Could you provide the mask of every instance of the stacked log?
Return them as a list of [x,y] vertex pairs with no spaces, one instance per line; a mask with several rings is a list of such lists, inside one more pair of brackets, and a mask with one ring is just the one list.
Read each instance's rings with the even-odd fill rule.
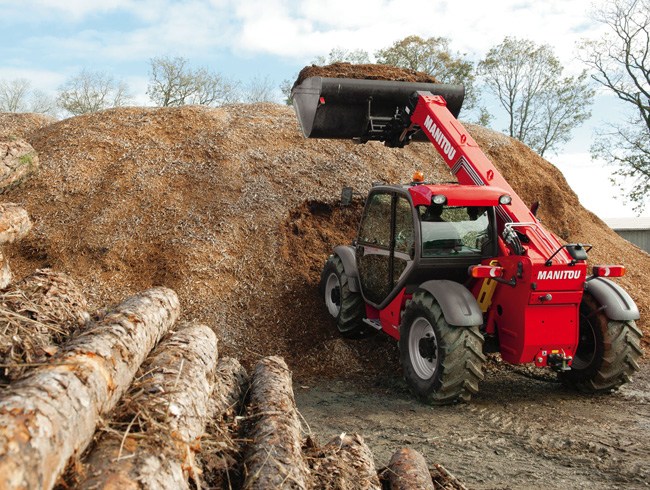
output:
[[360,434],[347,434],[343,433],[333,439],[321,448],[314,444],[308,444],[309,464],[313,476],[318,482],[318,488],[337,489],[381,490],[381,485],[374,462],[372,453]]
[[388,481],[390,488],[396,490],[434,490],[434,485],[424,458],[420,453],[411,448],[402,448],[393,454],[387,469],[383,473],[384,478]]
[[203,481],[208,483],[208,488],[240,488],[243,480],[242,473],[242,443],[240,433],[239,421],[245,395],[248,390],[249,380],[248,374],[238,360],[230,357],[219,359],[217,366],[217,373],[210,404],[210,418],[206,427],[206,433],[201,440],[201,450],[197,455],[197,465],[203,476]]
[[189,476],[196,482],[200,481],[194,458],[197,443],[204,431],[207,420],[217,361],[217,337],[209,327],[202,325],[193,325],[182,329],[163,341],[141,367],[138,379],[131,387],[120,407],[112,425],[120,427],[120,431],[107,432],[99,441],[86,460],[87,474],[80,487],[85,488],[137,488],[141,485],[148,489],[187,488]]
[[37,153],[31,145],[25,141],[20,139],[9,141],[0,141],[0,193],[18,185],[22,182],[38,168],[39,164]]
[[[0,203],[0,246],[18,241],[21,239],[31,230],[32,224],[28,214],[24,209],[17,205],[12,203]],[[0,247],[0,290],[5,288],[12,282],[12,274],[6,257]]]
[[178,298],[173,291],[163,288],[155,288],[128,299],[74,339],[46,365],[35,368],[29,375],[12,384],[4,390],[0,399],[0,488],[12,489],[25,488],[51,488],[71,457],[84,451],[92,439],[99,419],[108,415],[132,381],[136,371],[148,353],[173,324],[179,313]]
[[308,468],[303,458],[301,447],[302,443],[300,420],[296,408],[292,385],[291,372],[282,358],[275,356],[263,358],[257,364],[251,379],[250,398],[247,416],[250,423],[247,435],[251,442],[247,449],[244,462],[245,468],[245,476],[244,489],[268,489],[272,488],[305,489],[309,484],[309,475]]

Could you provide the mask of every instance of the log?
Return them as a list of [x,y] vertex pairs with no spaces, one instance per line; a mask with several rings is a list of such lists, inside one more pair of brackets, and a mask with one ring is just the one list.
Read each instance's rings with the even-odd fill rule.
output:
[[416,450],[409,448],[402,448],[394,453],[387,468],[383,473],[384,477],[388,482],[390,490],[434,490],[434,485],[426,462],[423,456]]
[[92,439],[98,420],[110,412],[132,381],[136,371],[148,353],[175,321],[179,313],[178,295],[166,288],[154,288],[128,299],[107,314],[102,320],[86,329],[53,358],[50,364],[35,368],[30,375],[10,385],[0,396],[0,489],[51,488],[71,457],[82,452]]
[[252,378],[247,416],[250,423],[247,431],[247,438],[251,441],[246,449],[244,462],[245,470],[244,489],[268,489],[272,488],[295,489],[306,489],[309,483],[309,475],[307,466],[302,457],[301,445],[300,422],[296,408],[292,386],[291,373],[283,359],[273,355],[257,362]]
[[0,203],[0,244],[12,243],[21,239],[30,231],[32,224],[27,211],[18,205],[11,203]]
[[360,434],[343,434],[333,439],[320,449],[316,446],[310,450],[310,467],[315,488],[350,490],[381,490],[381,485],[373,459],[373,455]]
[[32,146],[23,140],[16,140],[12,141],[0,141],[0,194],[18,185],[34,172],[39,166],[39,161],[37,153]]
[[217,365],[215,386],[211,399],[210,411],[211,417],[206,427],[206,434],[201,441],[201,450],[197,455],[197,465],[202,473],[204,482],[208,488],[239,488],[242,480],[241,472],[242,444],[238,434],[238,417],[245,394],[248,390],[249,378],[247,372],[235,358],[221,358]]
[[207,420],[217,361],[217,338],[209,327],[202,325],[193,325],[182,329],[163,341],[141,367],[138,380],[129,390],[118,410],[118,414],[113,424],[117,429],[105,434],[92,450],[85,462],[85,476],[80,484],[80,488],[106,489],[114,488],[187,489],[190,475],[197,483],[201,480],[195,469],[194,454],[198,439],[202,436]]
[[9,263],[5,254],[0,249],[0,289],[4,289],[9,286],[13,279],[13,275],[10,268]]

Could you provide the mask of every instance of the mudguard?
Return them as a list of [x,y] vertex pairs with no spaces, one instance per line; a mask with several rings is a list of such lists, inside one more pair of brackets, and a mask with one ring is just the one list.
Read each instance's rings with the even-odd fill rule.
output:
[[357,267],[355,251],[354,247],[347,245],[341,245],[334,248],[334,254],[338,256],[341,260],[346,274],[348,278],[348,284],[351,292],[360,292],[358,271]]
[[432,294],[440,306],[445,319],[449,325],[456,326],[474,326],[483,324],[483,315],[478,303],[469,290],[459,283],[447,280],[433,280],[422,283],[419,287]]
[[598,277],[588,281],[585,287],[585,291],[590,293],[594,297],[598,303],[604,307],[604,312],[608,319],[620,321],[636,320],[640,318],[639,310],[634,301],[626,291],[622,287],[610,280]]

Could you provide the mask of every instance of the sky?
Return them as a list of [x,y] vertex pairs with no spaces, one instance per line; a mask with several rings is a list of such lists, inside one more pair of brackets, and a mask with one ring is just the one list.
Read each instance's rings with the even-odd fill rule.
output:
[[[183,56],[195,67],[204,66],[244,85],[253,80],[268,80],[278,87],[283,80],[293,80],[301,68],[320,56],[326,56],[332,48],[362,49],[372,54],[409,35],[448,37],[452,49],[475,61],[480,60],[489,48],[498,44],[508,35],[551,45],[570,75],[585,68],[577,58],[576,44],[583,39],[597,39],[604,28],[592,19],[594,0],[465,0],[74,0],[0,0],[0,79],[26,78],[37,88],[53,95],[65,80],[84,69],[109,73],[128,84],[136,104],[150,105],[146,95],[150,59],[157,56]],[[594,129],[623,116],[615,99],[601,89],[596,99],[592,117],[558,153],[545,156],[562,170],[583,205],[603,218],[636,216],[631,206],[624,204],[619,191],[609,183],[610,168],[603,161],[592,161],[589,152]],[[650,217],[649,209],[642,216]]]

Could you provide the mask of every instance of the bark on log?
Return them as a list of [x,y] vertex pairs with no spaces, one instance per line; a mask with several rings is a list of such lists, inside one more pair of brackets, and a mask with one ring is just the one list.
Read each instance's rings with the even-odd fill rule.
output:
[[131,382],[136,371],[148,353],[175,321],[179,313],[178,296],[170,289],[154,288],[128,299],[69,343],[60,353],[53,357],[51,364],[37,368],[28,376],[9,386],[0,398],[0,489],[51,488],[71,456],[82,453],[92,439],[98,420],[112,409]]
[[249,379],[248,375],[246,371],[237,359],[231,358],[223,358],[219,360],[216,369],[216,378],[210,405],[210,417],[214,420],[220,420],[238,411],[241,405],[244,394],[248,387]]
[[36,170],[39,166],[39,160],[36,152],[32,146],[25,141],[21,140],[13,141],[0,141],[0,194],[13,187],[17,186]]
[[0,289],[4,289],[10,285],[13,279],[13,275],[10,268],[7,258],[0,249]]
[[10,203],[2,203],[0,206],[0,244],[12,243],[21,239],[31,230],[32,223],[26,210],[16,204]]
[[245,489],[268,489],[272,488],[295,489],[307,488],[309,480],[308,468],[303,459],[301,448],[300,421],[297,412],[292,388],[291,373],[283,359],[272,355],[258,362],[252,377],[248,415],[251,425],[246,436],[251,440],[245,455]]
[[211,399],[210,413],[211,417],[206,427],[206,434],[201,441],[201,450],[197,456],[197,465],[203,474],[203,480],[209,488],[239,488],[242,480],[241,472],[242,450],[242,445],[238,436],[238,421],[236,417],[239,413],[243,399],[248,388],[249,378],[247,372],[235,358],[221,358],[217,364],[215,385]]
[[117,422],[122,422],[120,433],[106,433],[92,450],[86,461],[86,478],[80,483],[81,488],[103,489],[122,488],[173,489],[189,489],[188,479],[191,475],[197,483],[200,479],[193,459],[197,441],[202,436],[208,417],[210,396],[214,385],[215,369],[217,362],[217,338],[209,327],[202,325],[194,325],[183,329],[163,341],[141,367],[139,381],[132,386],[118,410]]
[[334,438],[319,450],[312,450],[310,464],[315,488],[345,490],[381,490],[381,485],[373,459],[372,453],[359,434],[342,434]]
[[389,483],[390,490],[434,490],[434,485],[426,462],[423,456],[416,450],[409,448],[403,448],[394,453],[384,474]]

